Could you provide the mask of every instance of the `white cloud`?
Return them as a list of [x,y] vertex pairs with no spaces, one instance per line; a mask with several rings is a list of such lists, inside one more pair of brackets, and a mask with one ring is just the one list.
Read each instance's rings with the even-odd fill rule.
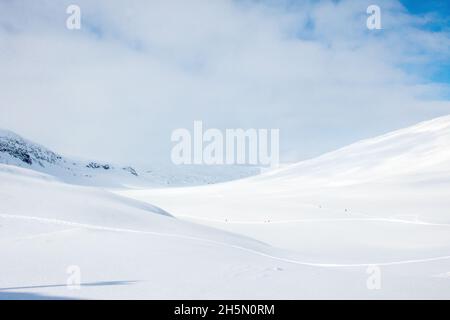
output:
[[1,110],[0,127],[11,129],[64,153],[117,161],[146,163],[170,159],[170,132],[176,128],[191,127],[194,120],[202,120],[206,126],[224,128],[281,128],[282,159],[293,160],[311,156],[365,137],[371,136],[421,120],[450,112],[449,101],[439,102],[442,86],[424,81],[416,72],[406,73],[404,66],[411,72],[436,59],[449,59],[449,34],[427,32],[421,29],[421,19],[409,15],[396,1],[378,1],[382,11],[382,30],[371,33],[366,27],[366,8],[371,3],[363,1],[317,2],[300,2],[295,5],[268,4],[263,2],[217,0],[165,1],[74,1],[82,8],[82,31],[70,31],[65,28],[66,8],[71,2],[35,1],[0,1],[0,106]]

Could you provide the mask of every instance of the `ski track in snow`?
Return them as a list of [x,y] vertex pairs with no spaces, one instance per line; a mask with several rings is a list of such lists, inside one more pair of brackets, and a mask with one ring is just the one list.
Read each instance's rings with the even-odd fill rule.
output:
[[252,249],[217,241],[202,238],[166,233],[128,229],[109,227],[100,226],[67,221],[62,220],[28,216],[24,216],[4,214],[0,214],[0,218],[34,221],[42,223],[48,223],[92,230],[142,234],[157,236],[177,238],[188,240],[197,241],[222,246],[239,250],[271,259],[283,262],[306,266],[329,268],[346,268],[376,266],[388,266],[430,262],[450,259],[450,255],[421,259],[416,259],[397,261],[392,262],[372,263],[345,264],[331,263],[313,263],[275,256]]

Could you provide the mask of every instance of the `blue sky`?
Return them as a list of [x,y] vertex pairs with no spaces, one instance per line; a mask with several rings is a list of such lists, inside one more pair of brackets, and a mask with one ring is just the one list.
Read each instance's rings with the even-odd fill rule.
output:
[[[408,9],[408,11],[414,14],[418,14],[435,13],[442,18],[449,18],[450,14],[450,2],[445,0],[425,0],[427,1],[419,0],[403,0],[399,1]],[[447,26],[448,28],[448,23]]]
[[[419,16],[429,16],[434,17],[422,28],[436,32],[443,31],[450,31],[450,1],[444,0],[428,0],[424,1],[420,0],[401,0],[401,2],[411,14]],[[438,61],[427,66],[426,70],[427,70],[430,81],[442,82],[445,83],[450,83],[450,59]],[[450,99],[450,94],[448,94],[448,98]]]

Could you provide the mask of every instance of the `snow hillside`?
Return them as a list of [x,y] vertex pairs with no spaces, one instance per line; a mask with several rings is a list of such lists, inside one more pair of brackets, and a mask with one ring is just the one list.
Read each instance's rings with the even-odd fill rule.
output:
[[259,167],[239,166],[227,167],[223,166],[213,167],[179,166],[162,166],[142,168],[137,168],[129,166],[120,166],[109,163],[102,163],[95,161],[82,161],[70,159],[54,152],[45,147],[25,139],[11,131],[0,130],[0,163],[13,165],[30,169],[51,175],[64,182],[81,185],[86,185],[113,188],[133,188],[194,185],[210,184],[243,178],[260,173]]
[[[383,283],[389,283],[383,291],[369,291],[366,286],[368,265],[356,263],[337,264],[332,255],[324,253],[323,243],[308,242],[310,246],[323,249],[311,255],[276,248],[246,237],[175,219],[159,208],[94,188],[64,184],[47,175],[12,166],[0,165],[0,272],[0,299],[229,299],[334,298],[445,297],[448,292],[447,275],[448,265],[442,257],[425,260],[426,264],[416,263],[396,264],[383,266]],[[81,286],[77,289],[66,285],[74,267],[80,271]]]
[[[234,288],[221,291],[220,286],[233,280],[226,277],[234,275],[231,268],[249,263],[265,266],[268,273],[275,272],[276,262],[263,256],[276,251],[258,241],[176,219],[157,207],[123,197],[95,188],[64,184],[47,175],[12,166],[0,165],[0,254],[1,258],[0,299],[22,297],[49,298],[53,297],[78,298],[122,298],[205,297],[207,292],[213,295],[234,292]],[[65,286],[67,268],[74,264],[81,268],[86,289],[71,291]],[[217,287],[210,287],[210,283],[215,283]],[[190,286],[194,280],[196,285]]]
[[[429,121],[376,138],[365,140],[326,155],[260,176],[217,185],[161,190],[131,190],[120,193],[124,195],[161,206],[179,218],[241,234],[263,241],[275,247],[286,249],[302,257],[302,261],[319,264],[356,265],[373,264],[379,266],[392,277],[405,279],[418,290],[422,290],[420,296],[429,297],[438,290],[433,283],[436,276],[450,272],[450,184],[449,174],[450,164],[450,116]],[[385,298],[402,296],[413,297],[418,295],[406,285],[382,290]],[[440,297],[450,297],[450,287],[447,280],[442,280],[447,289],[440,293]]]
[[[246,237],[176,219],[157,207],[94,188],[64,184],[47,175],[26,169],[0,164],[0,272],[0,299],[215,299],[321,298],[340,297],[355,298],[364,295],[375,298],[380,295],[366,291],[365,276],[366,265],[334,265],[309,263],[305,258]],[[74,268],[79,269],[81,285],[78,289],[67,285],[70,274]],[[446,290],[437,277],[434,296],[439,296]],[[393,279],[397,283],[404,283],[403,279]]]
[[[261,212],[277,212],[278,217],[291,218],[305,211],[298,201],[291,200],[302,199],[311,207],[319,211],[313,215],[326,215],[322,209],[332,205],[340,215],[347,217],[352,212],[369,213],[377,217],[401,215],[416,219],[420,216],[430,222],[441,222],[450,223],[450,216],[447,211],[450,196],[450,115],[422,123],[375,138],[361,141],[346,147],[311,160],[305,161],[260,175],[237,181],[211,186],[165,190],[146,190],[126,191],[122,193],[145,200],[147,192],[162,196],[175,194],[188,198],[198,193],[209,195],[218,201],[224,200],[224,211],[236,202],[238,206],[245,205],[244,200],[235,201],[237,199],[258,198],[257,203],[249,202],[245,216],[265,221]],[[235,209],[228,213],[230,219],[237,218],[241,213]],[[289,205],[293,209],[279,210],[284,206]],[[365,208],[358,208],[361,201]],[[227,197],[231,193],[234,197]]]
[[361,141],[311,160],[298,163],[276,171],[271,172],[258,178],[264,179],[293,180],[307,180],[309,184],[314,183],[321,186],[344,185],[368,182],[406,182],[441,181],[446,182],[450,181],[450,116],[446,116],[423,122],[411,127],[399,130],[374,138]]

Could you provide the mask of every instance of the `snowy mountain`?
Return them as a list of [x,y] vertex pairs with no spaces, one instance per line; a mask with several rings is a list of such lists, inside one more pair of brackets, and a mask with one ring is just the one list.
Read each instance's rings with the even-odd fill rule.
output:
[[121,167],[117,168],[109,164],[99,163],[92,161],[85,162],[72,160],[64,157],[40,145],[25,139],[12,132],[0,130],[0,163],[18,166],[34,170],[54,176],[64,181],[85,184],[93,184],[98,183],[100,179],[109,176],[116,176],[119,174],[124,178],[130,178],[139,176],[136,170],[131,167]]
[[444,116],[374,138],[361,141],[311,160],[301,162],[256,178],[259,179],[273,179],[298,180],[307,179],[309,184],[328,185],[342,185],[367,182],[382,182],[393,181],[410,183],[414,181],[450,181],[450,116]]
[[56,165],[66,161],[59,155],[43,147],[26,140],[12,132],[3,130],[0,130],[0,159],[3,163],[19,165],[25,165],[32,166],[38,165],[43,168],[47,165]]
[[70,159],[54,152],[45,147],[25,139],[11,131],[0,130],[0,163],[18,166],[48,174],[62,181],[73,184],[97,186],[112,188],[137,188],[161,186],[178,186],[211,184],[238,179],[257,174],[261,171],[257,167],[239,166],[198,167],[194,166],[164,166],[141,168],[137,168],[126,165],[122,166],[94,161],[82,161]]

